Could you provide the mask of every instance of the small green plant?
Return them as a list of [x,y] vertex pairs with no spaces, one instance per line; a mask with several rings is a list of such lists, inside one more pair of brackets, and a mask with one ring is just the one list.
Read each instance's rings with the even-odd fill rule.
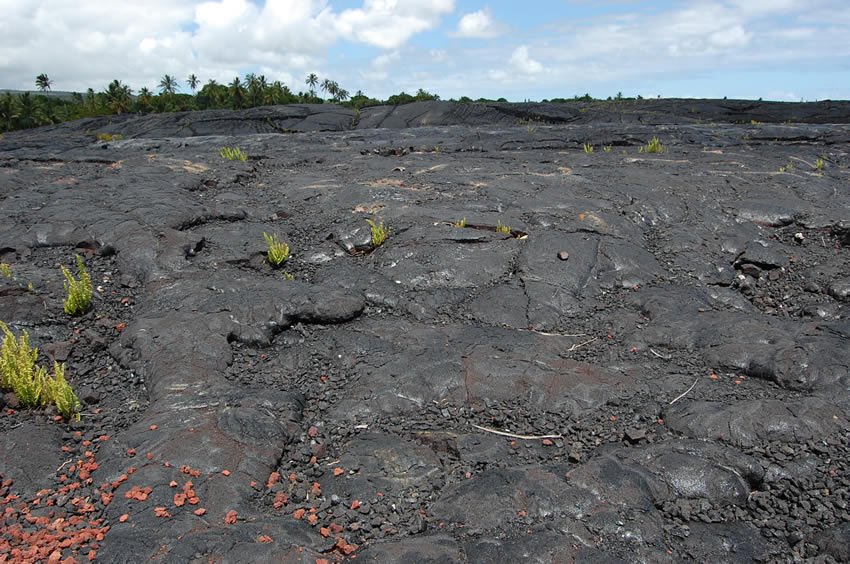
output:
[[10,265],[6,263],[0,263],[0,273],[4,278],[11,279],[13,278],[12,270]]
[[247,161],[248,155],[237,147],[224,147],[220,149],[219,153],[221,157],[227,160],[232,161],[236,160],[241,161]]
[[288,259],[290,251],[288,244],[279,240],[276,234],[272,235],[265,232],[264,231],[263,236],[267,244],[267,261],[274,267],[278,267],[284,263]]
[[583,145],[583,149],[586,154],[592,154],[595,150],[593,145],[589,143],[585,142]]
[[96,138],[100,141],[107,142],[122,140],[124,135],[119,134],[103,133],[98,133]]
[[379,247],[385,242],[389,235],[390,229],[386,227],[383,221],[379,224],[377,224],[372,220],[366,219],[371,231],[371,242],[374,247]]
[[511,234],[511,229],[509,226],[505,225],[500,221],[498,221],[495,229],[497,233],[507,234]]
[[817,158],[814,165],[814,169],[819,173],[823,173],[822,172],[825,167],[825,160],[822,158]]
[[459,228],[465,228],[467,225],[467,221],[466,217],[463,217],[462,219],[454,223],[453,226]]
[[81,315],[87,311],[91,304],[93,289],[90,276],[85,267],[84,261],[80,255],[76,255],[76,261],[78,276],[76,279],[64,265],[60,267],[65,279],[64,285],[67,296],[64,302],[64,310],[66,314],[73,316]]
[[82,406],[77,396],[65,378],[65,366],[54,361],[54,377],[46,381],[46,387],[48,400],[55,404],[59,413],[65,420],[80,419],[79,413]]
[[756,125],[760,125],[761,122],[755,119],[751,119],[750,124],[755,126]]
[[289,272],[285,272],[284,271],[283,276],[286,281],[293,281],[295,278],[293,274]]
[[663,153],[664,149],[662,145],[657,136],[654,136],[647,145],[639,147],[639,153]]
[[790,172],[794,169],[794,165],[792,161],[788,161],[786,164],[779,167],[779,172],[782,173],[786,173]]
[[613,149],[614,148],[610,145],[607,145],[603,146],[603,151],[606,153],[611,153]]
[[54,362],[53,378],[49,377],[45,368],[36,365],[38,350],[30,346],[28,333],[24,330],[20,337],[16,337],[5,323],[0,320],[0,328],[4,335],[0,352],[0,388],[12,390],[23,407],[42,407],[54,403],[62,417],[68,420],[74,417],[79,421],[80,402],[65,378],[65,365]]

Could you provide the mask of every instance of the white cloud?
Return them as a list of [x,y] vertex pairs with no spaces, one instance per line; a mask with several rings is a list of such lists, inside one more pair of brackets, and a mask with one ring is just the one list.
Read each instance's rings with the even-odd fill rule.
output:
[[[321,67],[330,47],[342,40],[388,49],[399,49],[414,35],[437,27],[442,17],[454,10],[454,0],[364,0],[360,8],[335,11],[329,0],[205,0],[147,0],[141,3],[107,0],[0,0],[0,75],[4,80],[0,87],[32,88],[35,75],[45,72],[52,78],[57,90],[101,89],[115,77],[137,89],[143,86],[154,87],[166,72],[180,78],[194,72],[203,80],[231,81],[235,75],[257,67],[272,77],[299,76],[307,69]],[[348,67],[341,70],[352,75]]]
[[478,11],[466,14],[460,19],[455,35],[459,37],[468,38],[489,38],[498,36],[500,32],[499,28],[490,15],[489,10],[483,9]]
[[382,48],[391,49],[401,47],[412,35],[431,29],[436,26],[441,16],[454,10],[454,0],[365,0],[363,8],[345,10],[336,17],[334,23],[335,29],[344,37]]
[[743,47],[749,42],[753,34],[748,32],[740,25],[735,25],[730,28],[713,32],[709,37],[709,43],[713,46],[722,49],[726,49],[736,47]]
[[525,44],[516,48],[513,52],[509,60],[509,64],[514,71],[528,75],[538,74],[543,71],[543,65],[539,62],[531,58],[529,54],[529,49]]

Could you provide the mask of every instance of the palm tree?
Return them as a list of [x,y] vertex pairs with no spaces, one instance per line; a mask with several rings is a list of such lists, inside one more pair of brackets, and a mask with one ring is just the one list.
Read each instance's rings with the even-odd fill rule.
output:
[[199,80],[196,75],[193,73],[191,74],[190,74],[186,82],[194,94],[196,91],[197,87],[199,84]]
[[121,114],[130,110],[132,90],[127,85],[123,84],[118,80],[113,80],[108,86],[105,94],[108,106],[114,113]]
[[349,92],[347,90],[340,88],[338,88],[336,94],[336,99],[341,102],[347,100],[350,96]]
[[233,82],[228,85],[230,90],[231,95],[232,105],[234,109],[241,109],[243,105],[244,101],[244,90],[240,78],[238,76],[234,78]]
[[36,77],[35,83],[39,90],[43,92],[51,90],[52,82],[46,74],[42,73]]
[[152,96],[153,98],[152,92],[146,87],[144,87],[139,90],[138,97],[138,102],[140,106],[143,110],[149,110],[151,106]]
[[327,93],[330,93],[333,87],[332,84],[333,84],[331,80],[329,79],[324,79],[321,83],[320,88]]
[[311,96],[315,97],[315,91],[316,87],[319,83],[318,76],[314,73],[310,73],[307,78],[305,82],[308,85]]
[[177,82],[175,78],[171,75],[165,74],[161,80],[159,84],[160,89],[162,94],[173,95],[176,91],[177,86]]

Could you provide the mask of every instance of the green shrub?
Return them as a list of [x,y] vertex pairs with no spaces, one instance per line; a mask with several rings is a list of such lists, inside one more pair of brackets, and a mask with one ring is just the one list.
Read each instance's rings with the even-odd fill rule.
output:
[[267,245],[267,261],[274,267],[278,267],[284,263],[288,259],[290,251],[288,244],[279,240],[276,234],[272,235],[264,232],[263,235]]
[[21,405],[26,407],[38,405],[44,382],[44,373],[36,365],[38,351],[30,346],[28,333],[24,330],[20,337],[16,338],[6,324],[0,321],[0,328],[4,335],[0,352],[0,388],[11,390],[17,395]]
[[814,168],[818,173],[822,172],[825,166],[825,160],[822,158],[817,158],[815,162]]
[[592,154],[594,151],[594,147],[592,144],[585,142],[583,145],[584,152],[587,154]]
[[647,145],[640,147],[639,152],[642,153],[663,153],[664,149],[661,143],[658,138],[654,136]]
[[496,229],[495,227],[496,232],[504,234],[511,234],[511,229],[509,226],[505,225],[500,221],[498,221],[497,224]]
[[124,135],[119,134],[103,133],[98,133],[96,138],[100,141],[108,142],[122,140]]
[[235,148],[229,147],[224,147],[220,149],[219,153],[221,157],[227,160],[232,161],[236,160],[241,161],[247,161],[248,155],[236,146]]
[[0,352],[0,388],[13,391],[23,407],[41,407],[54,404],[64,419],[69,420],[74,416],[78,421],[81,403],[65,378],[65,365],[54,362],[54,372],[52,378],[48,376],[46,369],[36,364],[38,350],[30,346],[28,333],[24,331],[17,339],[6,324],[0,321],[0,328],[4,335]]
[[0,263],[0,273],[4,278],[11,279],[13,278],[12,270],[10,265],[6,263]]
[[459,228],[465,228],[467,225],[467,221],[466,217],[463,217],[462,219],[454,223],[453,226]]
[[76,279],[65,266],[61,266],[61,270],[65,278],[65,290],[67,294],[67,298],[64,302],[64,310],[66,314],[73,316],[81,315],[86,312],[91,304],[93,289],[90,276],[80,255],[76,255],[76,262],[79,279]]
[[79,419],[79,413],[82,406],[77,396],[65,378],[65,366],[54,361],[54,375],[53,379],[47,380],[46,386],[47,390],[48,401],[55,404],[59,413],[64,419],[69,420],[73,418]]
[[365,220],[369,224],[371,232],[371,242],[374,247],[379,247],[385,242],[389,235],[390,229],[385,226],[384,222],[377,224],[373,221],[369,219]]

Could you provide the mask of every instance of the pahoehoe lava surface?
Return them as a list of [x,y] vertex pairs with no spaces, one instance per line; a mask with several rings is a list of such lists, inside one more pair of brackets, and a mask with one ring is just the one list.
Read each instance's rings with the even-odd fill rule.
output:
[[[850,103],[780,104],[728,101],[656,100],[601,104],[457,105],[437,102],[351,111],[337,106],[299,106],[91,119],[0,137],[0,259],[12,272],[0,279],[0,320],[29,333],[44,359],[67,362],[69,380],[86,403],[81,422],[56,423],[51,412],[18,410],[8,393],[0,404],[0,559],[94,558],[106,562],[303,562],[357,560],[362,562],[847,561],[850,553]],[[64,316],[61,264],[72,265],[75,252],[84,256],[96,286],[93,310],[78,319]],[[277,233],[293,250],[281,273],[265,263],[263,232]],[[385,244],[371,250],[366,218],[381,220],[392,230]],[[218,155],[223,146],[239,146],[251,159],[229,163]],[[639,151],[655,135],[665,146],[660,155]],[[123,140],[97,141],[100,132],[122,134]]]

